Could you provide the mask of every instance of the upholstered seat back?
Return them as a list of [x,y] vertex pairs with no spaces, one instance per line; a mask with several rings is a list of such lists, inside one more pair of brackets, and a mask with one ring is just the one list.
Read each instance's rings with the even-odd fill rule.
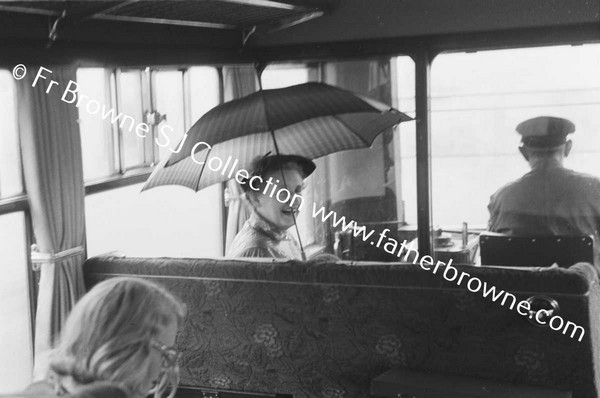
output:
[[599,358],[598,333],[600,301],[595,273],[587,263],[567,269],[512,269],[465,267],[459,268],[500,289],[510,291],[520,300],[543,293],[558,301],[562,318],[584,327],[586,331],[581,342],[559,332],[534,326],[514,310],[468,290],[411,264],[317,264],[294,262],[282,263],[200,259],[156,259],[97,257],[84,263],[87,286],[117,275],[136,275],[162,283],[188,304],[188,316],[176,343],[182,351],[182,384],[245,391],[290,393],[297,397],[350,397],[367,396],[372,378],[395,366],[454,375],[464,375],[573,391],[575,398],[597,397],[599,374],[595,361]]

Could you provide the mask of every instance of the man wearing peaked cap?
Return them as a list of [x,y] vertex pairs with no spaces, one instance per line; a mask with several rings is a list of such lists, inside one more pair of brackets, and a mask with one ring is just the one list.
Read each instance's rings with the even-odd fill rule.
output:
[[527,146],[538,148],[552,148],[564,144],[567,136],[575,131],[575,127],[573,123],[566,119],[554,117],[542,117],[538,117],[521,122],[515,129],[522,137],[522,143]]
[[515,129],[522,136],[519,150],[532,170],[514,182],[508,183],[492,195],[488,207],[490,213],[489,230],[510,235],[536,236],[553,235],[592,235],[594,239],[595,264],[600,267],[600,181],[597,177],[567,169],[563,166],[564,160],[571,151],[572,143],[567,136],[575,132],[575,125],[569,120],[556,117],[543,116],[523,121]]

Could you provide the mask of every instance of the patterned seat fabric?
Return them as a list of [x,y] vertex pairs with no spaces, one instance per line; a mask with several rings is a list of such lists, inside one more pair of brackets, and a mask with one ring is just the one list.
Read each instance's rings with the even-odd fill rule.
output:
[[138,275],[162,283],[188,304],[188,316],[176,342],[182,352],[182,384],[194,386],[269,393],[288,393],[298,397],[348,398],[368,395],[370,380],[393,366],[569,390],[575,398],[597,397],[600,372],[594,362],[600,358],[598,329],[600,309],[598,282],[591,266],[582,263],[567,269],[547,269],[543,270],[464,267],[466,272],[513,294],[520,300],[540,293],[558,300],[563,318],[586,328],[586,334],[581,342],[559,332],[534,326],[515,311],[444,280],[411,264],[369,263],[346,264],[250,262],[235,260],[95,257],[86,261],[84,268],[88,287],[108,277],[119,275]]

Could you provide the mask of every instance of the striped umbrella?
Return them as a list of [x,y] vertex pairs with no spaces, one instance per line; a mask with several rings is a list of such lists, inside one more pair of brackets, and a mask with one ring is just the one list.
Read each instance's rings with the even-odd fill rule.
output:
[[371,146],[376,136],[386,129],[412,118],[386,105],[339,88],[322,83],[311,82],[279,89],[261,90],[248,96],[219,105],[205,114],[192,126],[168,160],[158,165],[145,184],[143,190],[163,185],[183,185],[197,191],[213,184],[233,178],[238,170],[251,171],[252,163],[256,157],[272,153],[301,155],[311,160],[334,152]]

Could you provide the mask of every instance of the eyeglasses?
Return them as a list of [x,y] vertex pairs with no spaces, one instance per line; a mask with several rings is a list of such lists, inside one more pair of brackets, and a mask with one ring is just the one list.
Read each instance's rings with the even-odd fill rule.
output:
[[182,354],[172,347],[169,347],[157,340],[151,340],[151,347],[160,351],[163,360],[162,364],[163,368],[173,368],[177,367],[179,359],[180,359]]

